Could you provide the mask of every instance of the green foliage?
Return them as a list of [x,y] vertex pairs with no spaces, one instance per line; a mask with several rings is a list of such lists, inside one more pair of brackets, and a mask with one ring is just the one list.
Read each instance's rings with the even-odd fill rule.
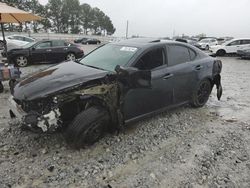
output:
[[[102,11],[98,8],[93,8],[88,4],[80,4],[79,0],[49,0],[46,6],[41,5],[38,0],[1,0],[9,5],[14,6],[23,10],[31,12],[35,14],[39,15],[45,19],[38,22],[32,22],[34,32],[38,32],[37,31],[42,28],[46,31],[49,29],[56,32],[61,33],[78,33],[82,31],[87,34],[89,32],[96,34],[112,34],[116,31],[109,17]],[[28,25],[25,22],[26,30]]]

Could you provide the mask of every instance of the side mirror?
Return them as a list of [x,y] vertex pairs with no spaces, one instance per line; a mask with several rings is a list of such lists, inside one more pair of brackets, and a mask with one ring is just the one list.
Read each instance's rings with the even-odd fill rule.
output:
[[37,49],[34,47],[33,46],[31,50],[34,51]]
[[116,71],[118,76],[118,80],[120,81],[127,86],[132,89],[135,88],[151,88],[151,71],[149,70],[140,70],[134,67],[123,67],[119,65],[118,64],[115,68],[115,72]]

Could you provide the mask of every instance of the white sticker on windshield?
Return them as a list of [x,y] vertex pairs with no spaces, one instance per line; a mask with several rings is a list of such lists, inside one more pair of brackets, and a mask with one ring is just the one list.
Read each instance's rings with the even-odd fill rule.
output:
[[133,47],[123,47],[119,50],[122,51],[134,52],[137,51],[137,48]]

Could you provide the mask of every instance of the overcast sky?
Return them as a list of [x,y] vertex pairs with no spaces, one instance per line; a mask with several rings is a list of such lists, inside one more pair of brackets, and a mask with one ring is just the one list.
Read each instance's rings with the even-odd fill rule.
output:
[[[250,0],[80,0],[81,3],[88,3],[93,7],[97,7],[110,17],[116,29],[115,36],[125,36],[126,28],[126,20],[129,20],[129,36],[134,35],[153,37],[172,37],[174,32],[177,35],[185,34],[190,35],[196,35],[201,33],[205,33],[209,36],[213,36],[220,37],[224,36],[243,37],[250,37],[250,13],[249,15]],[[39,0],[42,4],[46,4],[49,0]]]

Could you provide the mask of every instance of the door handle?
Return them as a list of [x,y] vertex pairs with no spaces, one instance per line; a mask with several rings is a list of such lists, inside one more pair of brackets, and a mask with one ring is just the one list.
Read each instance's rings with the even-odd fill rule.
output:
[[195,68],[195,70],[199,71],[200,70],[204,67],[200,65],[197,65]]
[[170,78],[173,77],[173,74],[169,73],[167,74],[162,78],[165,80]]
[[53,50],[49,49],[45,51],[50,52]]

